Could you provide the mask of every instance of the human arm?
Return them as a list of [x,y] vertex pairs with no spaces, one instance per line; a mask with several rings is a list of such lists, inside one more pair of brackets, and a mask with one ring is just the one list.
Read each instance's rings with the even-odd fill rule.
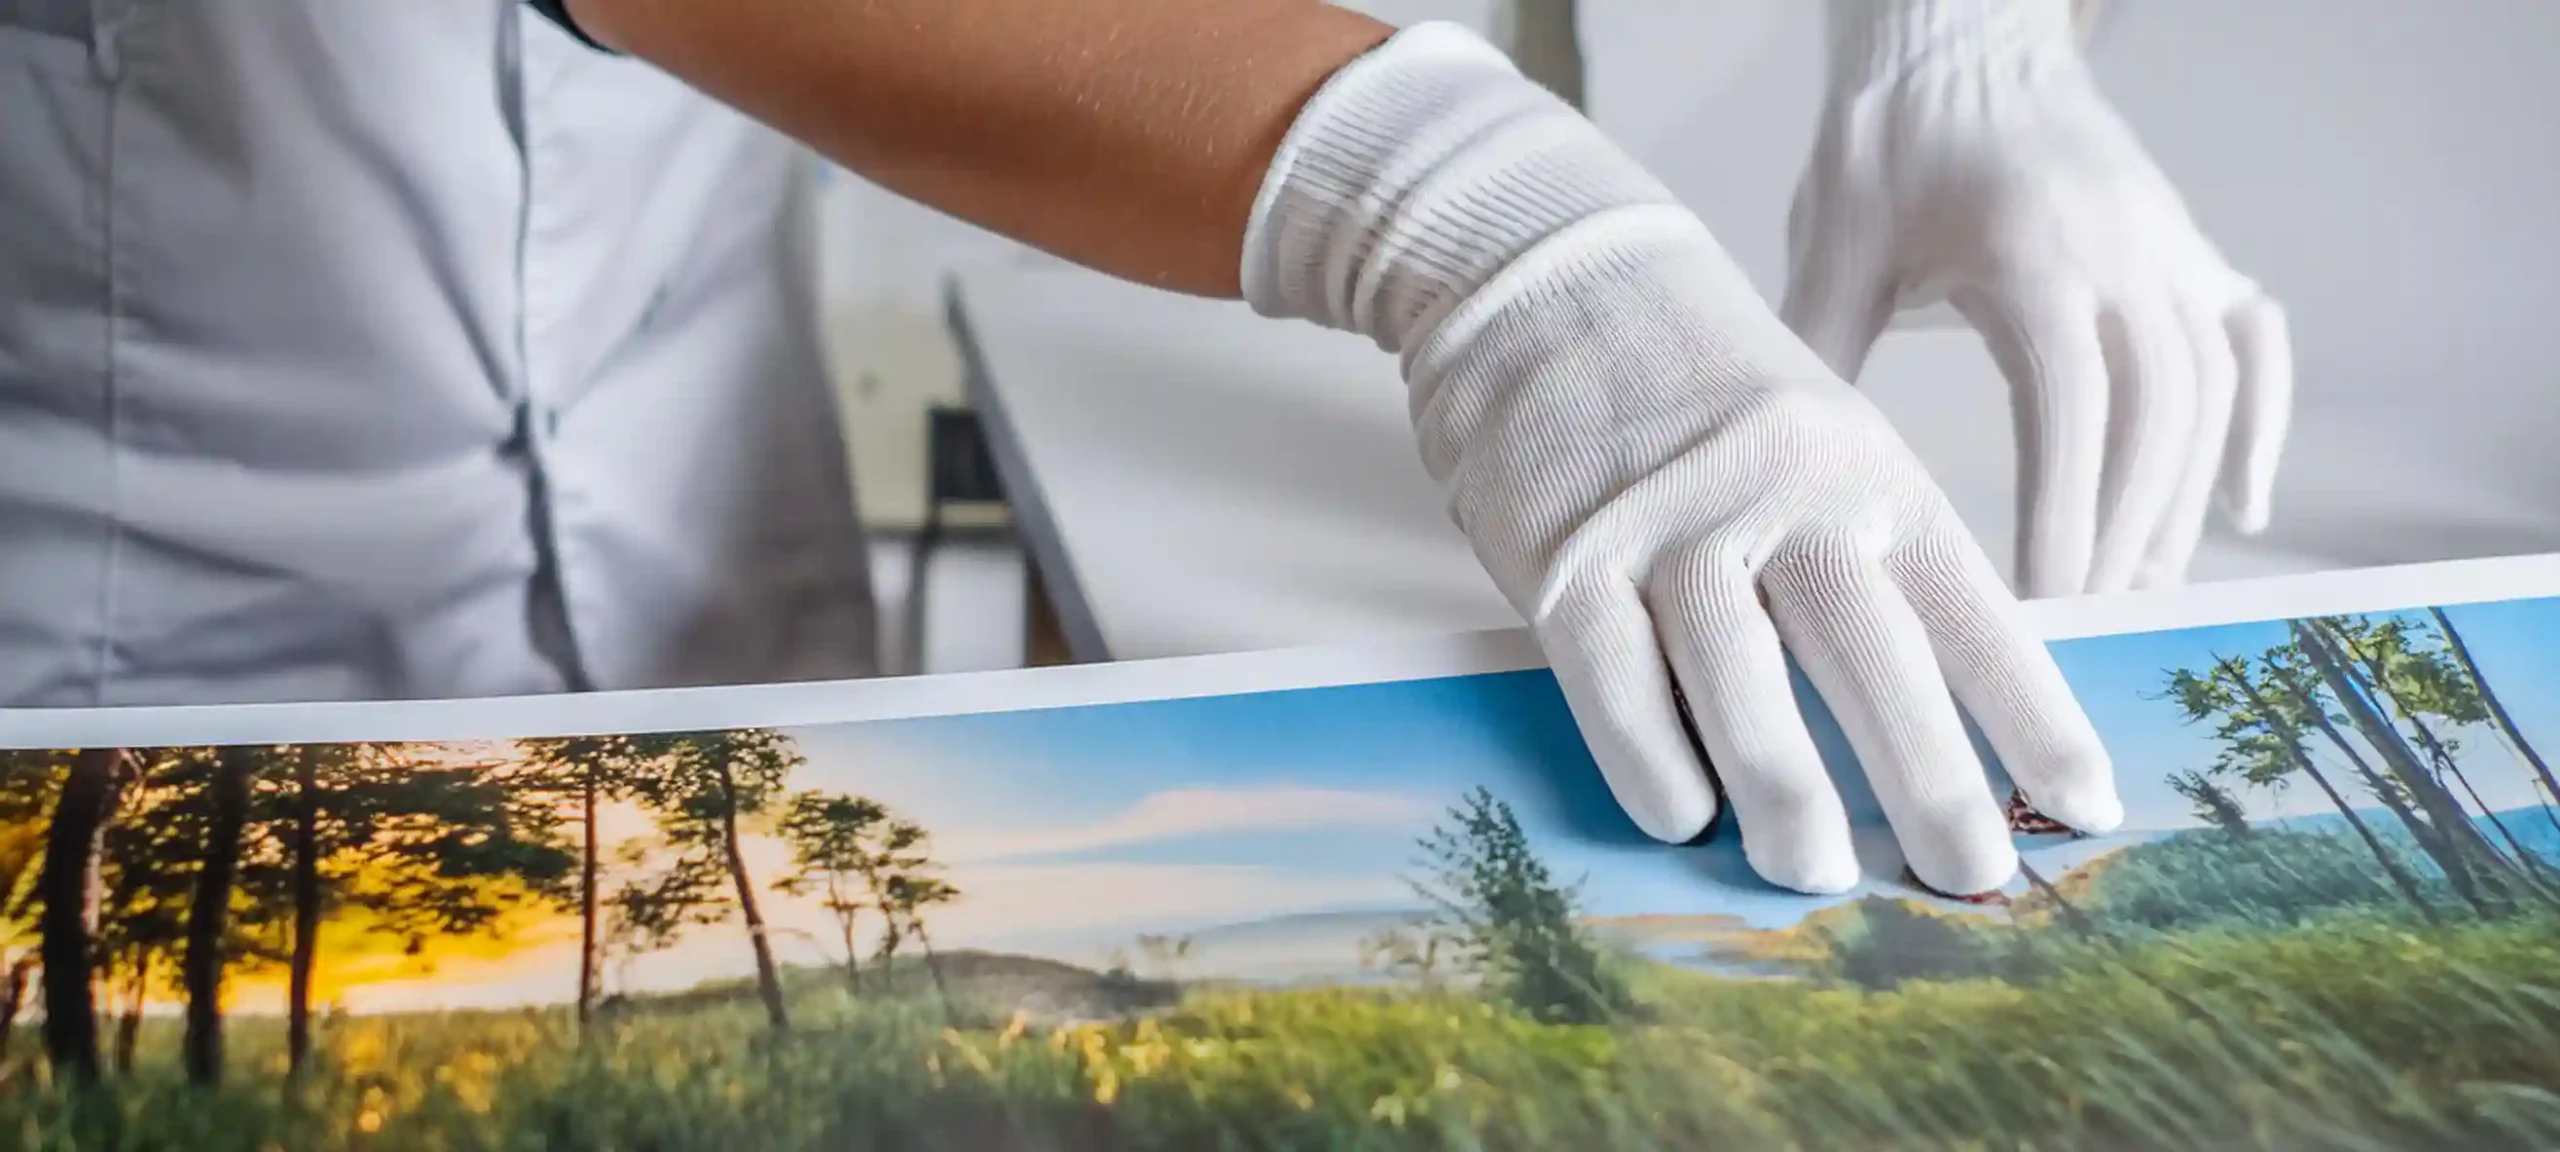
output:
[[2291,407],[2292,373],[2285,313],[2262,288],[2226,263],[2131,131],[2098,91],[2076,41],[2092,5],[2064,0],[1829,0],[1830,91],[1790,221],[1791,271],[1782,314],[1834,370],[1853,381],[1894,311],[1946,300],[1980,332],[2011,389],[2020,459],[2016,581],[2025,594],[2049,597],[2183,582],[2217,489],[2228,521],[2244,532],[2262,530]]
[[1392,28],[1349,10],[1303,0],[1223,0],[1215,6],[1145,0],[1041,4],[1012,0],[574,0],[569,11],[593,39],[661,66],[687,83],[800,140],[891,191],[1055,254],[1124,278],[1193,294],[1232,297],[1239,293],[1237,251],[1256,192],[1298,108],[1342,64],[1386,39]]
[[[2014,873],[2015,851],[1955,706],[1960,698],[2039,809],[2082,829],[2104,832],[2120,818],[2105,753],[2056,669],[1952,511],[1883,420],[1781,325],[1696,217],[1594,127],[1471,35],[1444,25],[1387,32],[1313,3],[1092,0],[1054,23],[1030,0],[856,3],[824,0],[577,0],[593,31],[923,201],[1122,276],[1212,294],[1241,294],[1257,311],[1360,333],[1400,356],[1422,457],[1487,569],[1539,638],[1595,762],[1638,827],[1667,842],[1703,835],[1729,802],[1754,868],[1785,887],[1841,892],[1860,879],[1845,812],[1793,696],[1784,651],[1791,648],[1843,727],[1921,880],[1952,893],[1996,887]],[[1706,758],[1683,731],[1684,699]]]

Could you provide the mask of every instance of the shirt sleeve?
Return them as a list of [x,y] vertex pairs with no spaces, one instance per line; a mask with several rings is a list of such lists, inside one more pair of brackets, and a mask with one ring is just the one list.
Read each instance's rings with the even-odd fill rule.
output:
[[567,0],[524,0],[529,7],[552,22],[588,47],[597,51],[613,54],[611,50],[592,38],[579,27],[567,10]]

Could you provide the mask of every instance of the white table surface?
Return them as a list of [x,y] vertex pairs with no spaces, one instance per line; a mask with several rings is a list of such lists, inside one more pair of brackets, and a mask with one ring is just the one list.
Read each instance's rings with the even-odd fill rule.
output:
[[[2419,5],[2397,0],[2147,0],[2124,6],[2091,54],[2101,81],[2235,263],[2268,284],[2292,312],[2301,399],[2270,532],[2257,540],[2208,539],[2194,573],[2201,580],[2560,550],[2560,136],[2543,123],[2560,104],[2560,4]],[[953,291],[974,343],[974,385],[1079,655],[1128,658],[1279,647],[1516,624],[1454,530],[1414,455],[1393,360],[1359,338],[1258,319],[1237,304],[1174,296],[1053,263],[969,273]],[[1718,0],[1700,4],[1593,6],[1585,30],[1596,119],[1702,212],[1765,294],[1783,279],[1783,213],[1818,110],[1819,6],[1798,0]],[[1889,333],[1860,382],[1901,429],[2005,569],[2011,546],[2014,453],[2003,385],[1975,336],[1962,328]]]
[[1268,323],[1238,305],[1167,294],[1066,267],[983,272],[960,281],[955,303],[974,404],[983,417],[1023,532],[1078,659],[1151,657],[1276,648],[1411,632],[1452,632],[1518,624],[1448,519],[1412,445],[1393,359],[1364,341],[1309,326]]
[[[972,356],[972,390],[1079,659],[1124,659],[1325,644],[1382,636],[1512,626],[1519,620],[1480,570],[1415,455],[1394,360],[1360,338],[1261,319],[1237,304],[1179,296],[1057,266],[984,272],[957,282],[954,312]],[[2274,529],[2258,539],[2208,538],[2195,576],[2212,579],[2545,550],[2560,544],[2551,518],[2497,490],[2499,421],[2413,419],[2378,425],[2309,414],[2289,460]],[[1974,335],[1961,329],[1890,333],[1861,383],[1894,420],[2005,570],[2011,544],[2014,455],[2003,387]],[[2560,408],[2543,397],[2534,420],[2560,433]]]

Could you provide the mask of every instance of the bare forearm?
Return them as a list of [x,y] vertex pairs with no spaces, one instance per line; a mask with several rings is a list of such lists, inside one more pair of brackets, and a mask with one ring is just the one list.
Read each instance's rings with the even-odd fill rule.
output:
[[1261,179],[1300,106],[1338,67],[1384,40],[1392,29],[1366,17],[1310,0],[834,0],[575,0],[572,10],[590,34],[817,148],[840,164],[910,198],[1075,261],[1135,280],[1202,295],[1237,295],[1240,242]]

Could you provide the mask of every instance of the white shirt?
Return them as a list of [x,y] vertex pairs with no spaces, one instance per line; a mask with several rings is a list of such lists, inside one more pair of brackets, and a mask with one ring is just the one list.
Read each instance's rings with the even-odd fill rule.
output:
[[637,62],[597,54],[509,0],[0,0],[0,706],[61,706],[481,695],[865,675],[874,661],[869,587],[816,322],[810,157],[796,146]]

